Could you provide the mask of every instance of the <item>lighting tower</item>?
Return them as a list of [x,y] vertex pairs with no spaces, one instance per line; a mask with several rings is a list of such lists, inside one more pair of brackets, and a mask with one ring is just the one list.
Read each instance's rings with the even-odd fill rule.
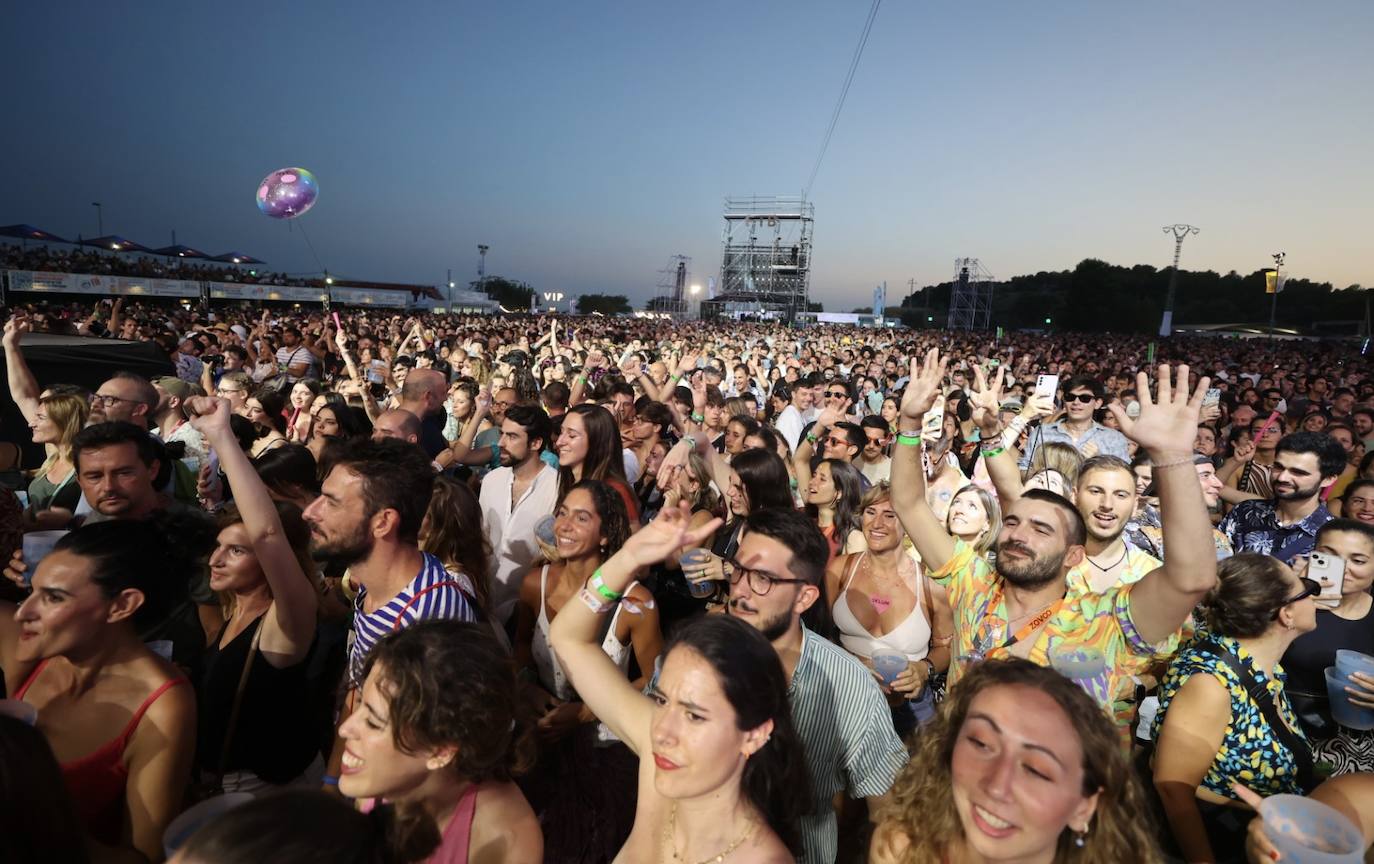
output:
[[1168,337],[1171,333],[1179,264],[1183,240],[1190,234],[1197,234],[1201,230],[1197,227],[1181,223],[1163,227],[1163,232],[1167,234],[1172,233],[1175,239],[1175,248],[1172,268],[1168,285],[1165,308],[1159,330],[1159,336]]
[[485,244],[479,244],[477,248],[479,252],[479,268],[478,272],[479,278],[479,284],[485,281],[485,257],[490,247]]

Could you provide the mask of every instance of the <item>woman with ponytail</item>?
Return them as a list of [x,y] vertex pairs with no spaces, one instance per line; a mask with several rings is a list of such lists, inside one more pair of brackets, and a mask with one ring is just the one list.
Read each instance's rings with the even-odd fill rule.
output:
[[514,666],[487,626],[465,622],[439,620],[422,622],[385,637],[368,657],[361,701],[339,730],[345,744],[338,789],[347,797],[382,801],[388,807],[395,860],[433,864],[537,864],[543,860],[542,836],[535,815],[512,779],[527,767],[531,752],[528,726],[519,721]]

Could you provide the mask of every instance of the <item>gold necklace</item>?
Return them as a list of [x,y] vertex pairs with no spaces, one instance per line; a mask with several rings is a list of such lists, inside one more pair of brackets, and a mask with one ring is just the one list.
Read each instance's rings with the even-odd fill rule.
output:
[[[697,864],[720,864],[729,855],[745,842],[752,834],[756,824],[751,822],[740,836],[733,841],[722,852],[702,860]],[[669,819],[664,829],[663,840],[671,855],[672,861],[679,861],[683,860],[677,851],[674,838],[676,825],[677,804],[675,802],[670,811]]]

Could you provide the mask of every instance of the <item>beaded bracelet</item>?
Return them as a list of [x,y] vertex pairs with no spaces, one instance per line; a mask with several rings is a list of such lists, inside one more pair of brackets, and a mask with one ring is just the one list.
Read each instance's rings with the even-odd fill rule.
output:
[[1152,466],[1152,470],[1159,470],[1187,465],[1195,465],[1194,456],[1191,456],[1171,462],[1155,464]]

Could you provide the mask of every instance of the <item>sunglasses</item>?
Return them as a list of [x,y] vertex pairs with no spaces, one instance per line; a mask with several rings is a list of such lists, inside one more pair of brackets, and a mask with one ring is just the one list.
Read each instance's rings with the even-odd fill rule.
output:
[[1283,601],[1280,606],[1273,614],[1273,620],[1277,620],[1282,608],[1297,602],[1308,597],[1319,595],[1322,586],[1315,580],[1308,578],[1301,578],[1300,582],[1303,586],[1301,591],[1295,595]]
[[1065,403],[1078,402],[1086,404],[1090,403],[1097,398],[1092,393],[1078,393],[1076,394],[1067,394],[1065,397]]
[[827,398],[838,399],[844,399],[848,397],[847,393],[843,391],[832,391],[824,393]]

